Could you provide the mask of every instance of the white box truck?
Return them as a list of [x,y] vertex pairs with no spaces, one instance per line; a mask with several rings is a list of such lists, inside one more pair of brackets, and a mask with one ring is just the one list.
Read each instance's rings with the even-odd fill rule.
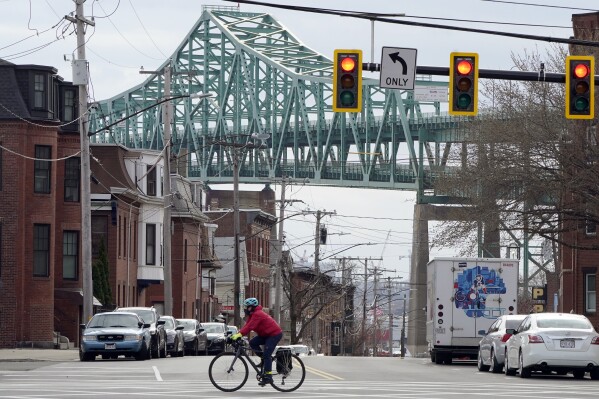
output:
[[517,314],[518,276],[519,261],[512,259],[490,258],[435,258],[427,264],[427,339],[431,360],[437,364],[451,364],[454,357],[476,359],[479,341],[497,317],[506,314]]

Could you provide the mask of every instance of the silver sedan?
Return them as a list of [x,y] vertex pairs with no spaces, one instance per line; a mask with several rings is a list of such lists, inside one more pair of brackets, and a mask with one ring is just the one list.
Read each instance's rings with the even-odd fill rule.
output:
[[479,344],[478,361],[478,367],[479,371],[488,371],[489,369],[494,373],[499,373],[503,371],[505,350],[505,344],[511,336],[511,334],[528,315],[504,315],[497,318],[497,320],[490,326],[488,331],[481,331],[484,335]]

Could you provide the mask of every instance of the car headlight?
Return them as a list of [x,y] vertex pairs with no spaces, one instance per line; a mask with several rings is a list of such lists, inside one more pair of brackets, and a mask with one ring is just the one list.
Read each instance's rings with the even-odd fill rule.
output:
[[93,341],[97,341],[97,336],[95,335],[83,335],[82,339],[84,342]]
[[156,330],[151,330],[150,333],[152,335],[156,335]]
[[124,340],[129,341],[139,341],[143,339],[142,335],[137,334],[135,335],[126,335],[124,336]]
[[219,338],[215,338],[214,341],[216,342],[220,342],[224,341],[224,338],[220,337]]

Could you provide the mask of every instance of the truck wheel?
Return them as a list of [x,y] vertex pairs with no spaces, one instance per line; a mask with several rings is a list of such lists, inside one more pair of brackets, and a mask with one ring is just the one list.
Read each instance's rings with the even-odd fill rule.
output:
[[444,356],[438,353],[435,356],[435,364],[443,364]]
[[444,363],[447,365],[451,365],[452,363],[452,356],[453,355],[449,354],[445,356]]
[[435,353],[431,351],[430,355],[431,361],[431,362],[436,363],[436,353]]

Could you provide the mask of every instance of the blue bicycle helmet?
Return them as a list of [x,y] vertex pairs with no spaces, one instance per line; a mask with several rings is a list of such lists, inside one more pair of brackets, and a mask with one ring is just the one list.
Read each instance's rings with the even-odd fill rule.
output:
[[246,300],[245,298],[244,305],[247,306],[254,306],[254,307],[259,305],[259,302],[257,298],[247,298]]

